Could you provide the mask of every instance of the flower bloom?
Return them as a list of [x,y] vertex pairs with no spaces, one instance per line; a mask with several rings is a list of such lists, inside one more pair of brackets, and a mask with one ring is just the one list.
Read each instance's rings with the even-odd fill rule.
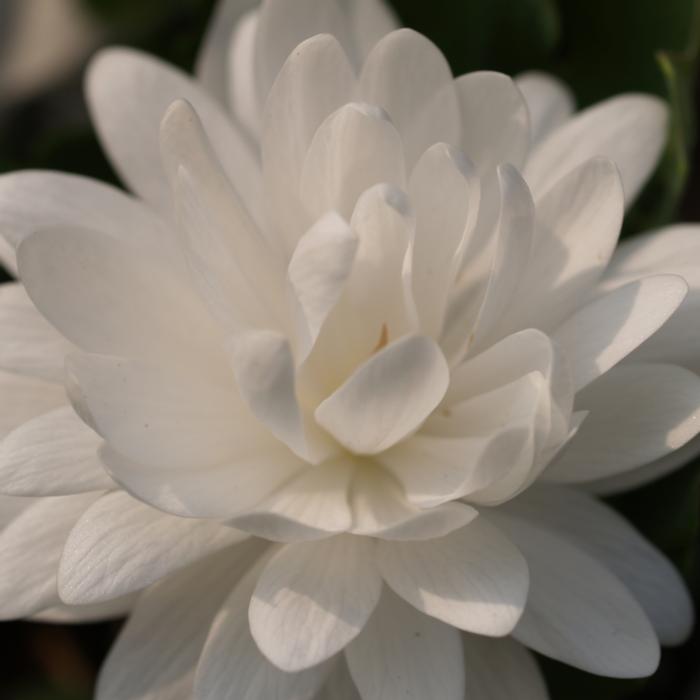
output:
[[400,29],[379,1],[267,0],[241,18],[237,2],[223,3],[200,60],[201,85],[137,51],[109,50],[94,59],[86,89],[97,129],[116,167],[137,198],[90,180],[53,173],[17,173],[0,178],[0,228],[6,240],[4,257],[22,279],[0,293],[0,364],[6,401],[0,457],[0,488],[5,495],[0,536],[0,615],[85,620],[130,611],[131,616],[102,671],[97,698],[155,698],[341,700],[546,698],[530,649],[594,673],[619,677],[648,676],[658,663],[659,643],[680,643],[693,618],[689,597],[670,563],[595,495],[640,483],[682,462],[696,433],[700,390],[696,312],[700,264],[698,227],[674,227],[615,247],[625,209],[652,171],[665,140],[666,110],[657,99],[639,94],[617,97],[573,116],[569,92],[551,77],[480,72],[454,79],[441,52],[419,33]]

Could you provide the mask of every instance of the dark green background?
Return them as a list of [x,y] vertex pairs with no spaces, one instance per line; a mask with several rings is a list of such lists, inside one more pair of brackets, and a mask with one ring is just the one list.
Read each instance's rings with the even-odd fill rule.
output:
[[[491,69],[514,73],[535,68],[551,71],[570,83],[581,107],[622,91],[649,91],[665,97],[672,106],[672,134],[663,161],[625,223],[624,236],[677,219],[700,221],[700,183],[694,125],[697,108],[697,57],[700,38],[700,0],[430,0],[395,0],[394,5],[404,23],[428,35],[443,49],[457,74],[476,69]],[[119,624],[93,625],[78,628],[20,623],[0,624],[0,696],[9,700],[85,700],[90,697],[94,676]],[[29,167],[58,169],[116,181],[92,134],[82,100],[79,72],[45,93],[0,113],[0,172]],[[109,42],[141,47],[189,70],[214,0],[82,0],[86,8],[104,25]],[[700,597],[700,580],[695,562],[699,539],[700,467],[691,464],[672,476],[612,501],[654,542],[679,564],[698,601]],[[660,671],[649,682],[602,680],[546,660],[543,664],[554,700],[647,700],[653,698],[691,700],[690,684],[700,682],[700,634],[682,648],[665,652]]]

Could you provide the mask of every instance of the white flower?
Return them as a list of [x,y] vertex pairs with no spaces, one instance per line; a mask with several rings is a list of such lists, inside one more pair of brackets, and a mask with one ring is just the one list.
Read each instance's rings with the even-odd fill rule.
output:
[[586,491],[610,491],[652,478],[688,456],[674,451],[695,437],[700,391],[696,313],[700,264],[699,228],[675,227],[615,247],[624,211],[653,169],[665,138],[665,108],[655,97],[622,95],[572,117],[568,91],[550,77],[531,73],[517,81],[488,71],[453,79],[441,53],[422,35],[399,29],[378,1],[267,1],[238,22],[228,51],[237,3],[225,3],[203,52],[202,79],[217,97],[233,95],[233,116],[182,74],[134,51],[112,50],[96,58],[88,78],[88,99],[105,148],[139,200],[87,179],[51,173],[19,173],[0,177],[0,225],[23,284],[6,285],[0,296],[0,364],[6,401],[0,459],[0,488],[8,495],[0,541],[0,615],[83,618],[134,610],[101,675],[97,698],[315,699],[544,699],[547,693],[528,648],[595,673],[628,678],[654,672],[661,643],[681,642],[691,626],[691,603],[677,572],[631,526]]

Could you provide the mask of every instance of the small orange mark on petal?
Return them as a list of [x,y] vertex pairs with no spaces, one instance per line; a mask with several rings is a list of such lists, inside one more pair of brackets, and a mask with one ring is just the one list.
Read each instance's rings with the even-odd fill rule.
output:
[[387,346],[389,337],[387,324],[383,323],[381,328],[380,335],[378,342],[373,351],[373,353],[377,353],[382,349]]

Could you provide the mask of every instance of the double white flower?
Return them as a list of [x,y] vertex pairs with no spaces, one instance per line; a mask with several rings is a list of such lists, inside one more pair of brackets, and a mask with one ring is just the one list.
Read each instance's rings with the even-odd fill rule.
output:
[[269,0],[240,17],[241,3],[224,2],[199,61],[202,86],[151,58],[129,50],[108,50],[95,60],[88,75],[88,100],[105,148],[137,199],[91,180],[53,173],[18,173],[0,177],[0,230],[7,240],[5,258],[22,280],[0,290],[0,376],[5,402],[0,467],[4,528],[0,534],[0,614],[83,620],[131,610],[131,616],[102,673],[97,698],[340,700],[546,698],[546,690],[528,648],[595,673],[628,678],[654,672],[661,643],[678,643],[690,629],[692,610],[681,580],[666,559],[588,491],[608,492],[649,479],[684,461],[675,451],[696,435],[700,393],[697,309],[700,286],[700,229],[684,226],[636,238],[613,254],[625,209],[652,171],[665,140],[666,110],[656,98],[639,95],[617,97],[574,116],[568,91],[550,77],[532,74],[517,80],[485,71],[454,80],[440,50],[415,32],[399,29],[379,0]]

